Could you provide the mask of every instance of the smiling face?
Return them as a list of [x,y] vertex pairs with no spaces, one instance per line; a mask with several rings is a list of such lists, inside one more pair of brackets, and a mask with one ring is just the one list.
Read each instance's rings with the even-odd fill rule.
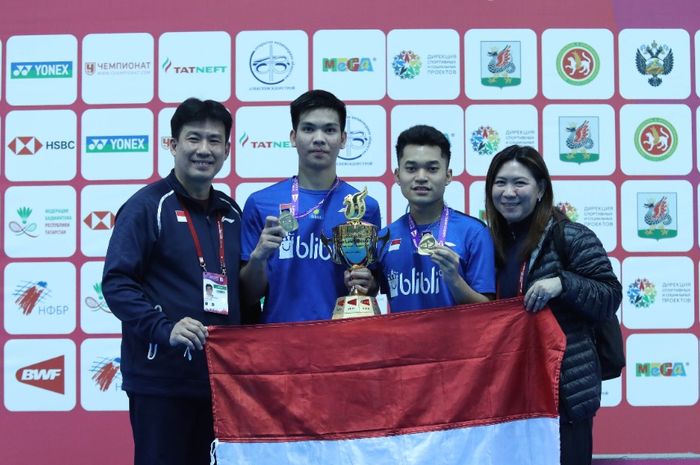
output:
[[452,170],[447,168],[447,159],[443,157],[440,147],[428,145],[417,145],[409,144],[404,147],[399,163],[399,167],[395,170],[395,180],[399,185],[404,196],[408,200],[410,205],[419,207],[423,209],[434,206],[441,210],[445,188],[452,179]]
[[543,183],[538,183],[527,167],[514,159],[503,164],[496,174],[491,192],[494,205],[496,209],[508,223],[516,223],[528,217],[533,211],[544,193]]
[[206,120],[190,122],[182,126],[178,139],[171,139],[170,149],[175,159],[174,169],[176,177],[191,196],[200,199],[205,192],[208,196],[208,191],[214,177],[220,170],[229,153],[230,145],[226,140],[224,124],[218,121]]
[[321,171],[335,167],[336,160],[340,150],[344,148],[347,134],[341,128],[338,113],[330,108],[317,108],[301,114],[297,128],[291,131],[290,140],[297,150],[299,157],[299,170],[305,172]]

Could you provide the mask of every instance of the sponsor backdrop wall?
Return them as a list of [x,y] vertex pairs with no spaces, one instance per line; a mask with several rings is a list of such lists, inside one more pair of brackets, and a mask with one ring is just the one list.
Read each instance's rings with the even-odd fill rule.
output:
[[100,282],[103,259],[117,208],[138,188],[169,173],[173,160],[166,148],[170,118],[176,104],[191,95],[223,101],[235,116],[231,155],[215,182],[242,204],[251,192],[296,172],[296,154],[289,142],[288,102],[309,88],[327,88],[349,103],[348,143],[339,160],[339,174],[360,186],[366,184],[381,206],[385,223],[402,215],[407,205],[392,180],[392,147],[399,132],[415,123],[429,123],[441,129],[452,141],[454,181],[446,192],[449,205],[478,217],[483,215],[485,173],[493,154],[511,144],[527,144],[542,150],[555,180],[556,203],[574,220],[587,224],[599,235],[623,284],[625,295],[620,311],[629,362],[622,378],[604,384],[604,406],[594,423],[597,454],[700,453],[698,391],[698,207],[700,203],[697,149],[699,108],[700,4],[692,0],[652,1],[524,2],[516,0],[409,2],[249,2],[85,2],[4,1],[0,18],[0,204],[3,325],[0,334],[2,355],[1,463],[128,463],[132,451],[126,397],[120,390],[119,325],[103,300]]

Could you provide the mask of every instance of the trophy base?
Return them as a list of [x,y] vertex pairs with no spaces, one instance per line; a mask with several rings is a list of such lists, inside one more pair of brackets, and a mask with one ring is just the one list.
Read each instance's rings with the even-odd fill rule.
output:
[[332,319],[340,319],[360,317],[373,316],[381,314],[376,298],[372,296],[356,295],[349,295],[338,298],[332,315]]

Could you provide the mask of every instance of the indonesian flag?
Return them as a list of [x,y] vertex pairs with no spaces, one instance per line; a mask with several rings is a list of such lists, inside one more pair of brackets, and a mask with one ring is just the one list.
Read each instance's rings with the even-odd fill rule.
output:
[[364,318],[289,324],[210,328],[206,347],[213,398],[215,452],[218,464],[283,465],[349,464],[358,465],[456,465],[559,465],[558,378],[566,340],[551,312],[526,313],[521,299],[508,299],[482,304]]

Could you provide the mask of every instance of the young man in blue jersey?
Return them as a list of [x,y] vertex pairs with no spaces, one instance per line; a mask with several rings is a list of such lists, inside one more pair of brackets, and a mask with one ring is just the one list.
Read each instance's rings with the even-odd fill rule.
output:
[[[330,253],[322,245],[321,234],[331,238],[333,227],[345,222],[343,200],[345,196],[358,190],[336,177],[336,160],[340,150],[344,148],[347,136],[345,131],[346,111],[345,104],[332,94],[322,90],[313,90],[300,95],[290,106],[292,125],[290,139],[298,154],[298,174],[253,194],[248,199],[244,207],[242,237],[242,259],[247,262],[241,272],[241,281],[248,299],[265,298],[261,320],[265,322],[285,322],[330,319],[337,298],[348,293],[344,280],[344,268],[332,262]],[[365,221],[380,226],[379,204],[367,196]],[[366,288],[371,278],[370,274],[361,274],[351,283]]]
[[102,291],[112,313],[122,321],[121,370],[124,388],[129,398],[129,412],[134,441],[134,464],[139,465],[209,465],[209,449],[214,438],[210,387],[203,347],[208,336],[207,326],[236,324],[240,322],[239,283],[241,211],[229,196],[212,188],[212,181],[229,155],[232,116],[220,102],[190,98],[178,106],[171,120],[172,137],[169,148],[174,157],[174,170],[165,178],[152,183],[135,193],[118,211],[105,260]]
[[449,164],[451,154],[449,141],[441,132],[431,126],[419,125],[406,130],[399,135],[396,146],[398,165],[394,173],[395,180],[409,204],[409,212],[388,226],[390,237],[379,258],[380,287],[387,293],[391,312],[398,312],[489,301],[495,293],[494,249],[488,229],[481,221],[448,207],[444,200],[444,191],[453,176]]

